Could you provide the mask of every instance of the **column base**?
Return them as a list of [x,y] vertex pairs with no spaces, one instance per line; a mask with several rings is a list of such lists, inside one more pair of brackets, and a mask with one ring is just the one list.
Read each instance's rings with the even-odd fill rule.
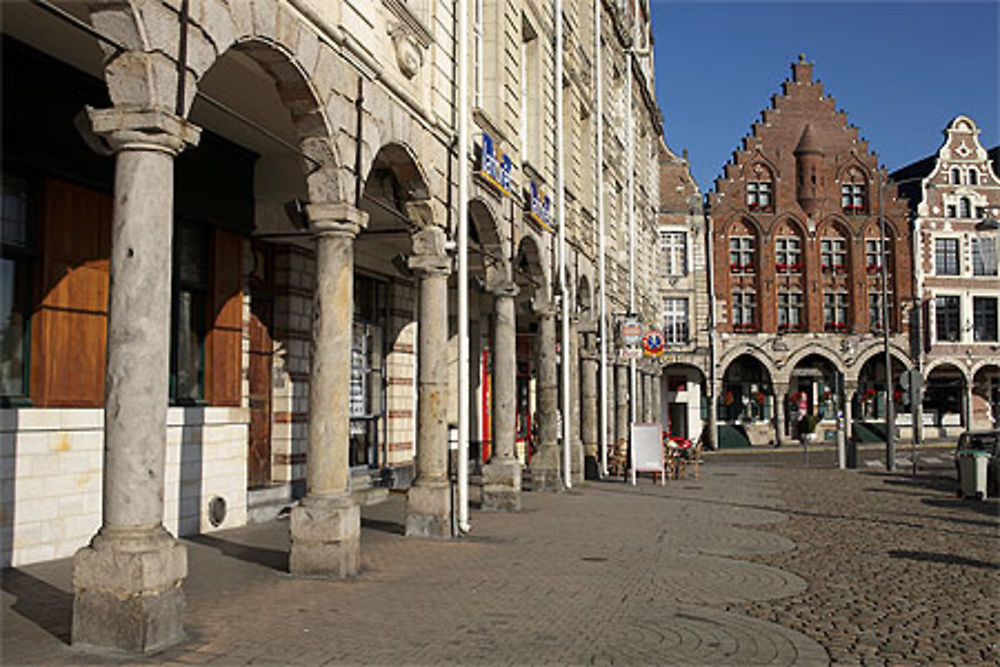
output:
[[181,585],[187,573],[187,549],[161,526],[151,530],[118,531],[102,528],[89,545],[75,552],[73,564],[73,580],[74,594],[71,641],[73,648],[102,653],[148,654],[162,650],[185,639],[182,621],[185,608],[185,599]]
[[595,451],[595,453],[586,453],[584,460],[584,476],[585,480],[596,480],[600,478],[600,462]]
[[445,481],[422,482],[418,480],[407,492],[405,531],[406,536],[438,538],[448,538],[452,537],[451,514],[451,486]]
[[290,574],[315,577],[346,578],[356,575],[360,569],[360,509],[350,497],[334,498],[311,498],[307,496],[300,505],[292,509],[290,517],[290,529],[291,547],[289,557]]
[[521,491],[522,477],[521,465],[517,460],[495,460],[482,467],[483,486],[482,493],[482,510],[496,512],[519,512],[522,507]]
[[576,440],[571,443],[571,478],[574,483],[582,483],[584,480],[584,449],[582,440]]
[[564,491],[564,485],[560,473],[560,454],[558,445],[554,443],[542,443],[531,462],[532,485],[532,491],[553,492]]

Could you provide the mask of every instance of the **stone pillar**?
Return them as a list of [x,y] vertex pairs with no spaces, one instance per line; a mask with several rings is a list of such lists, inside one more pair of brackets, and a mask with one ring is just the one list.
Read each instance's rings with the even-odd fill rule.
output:
[[[603,425],[606,435],[606,445],[609,451],[608,454],[609,461],[616,446],[617,436],[617,408],[616,365],[609,360],[606,367],[607,381],[607,423]],[[612,347],[610,351],[609,357],[615,352]]]
[[653,423],[653,404],[652,397],[653,377],[652,373],[647,371],[643,376],[643,394],[644,416],[644,421],[647,423]]
[[558,394],[558,378],[555,353],[556,339],[556,309],[549,304],[535,310],[539,320],[539,334],[537,340],[537,390],[539,446],[531,461],[532,484],[533,490],[544,491],[563,491],[560,466]]
[[616,401],[615,410],[616,431],[615,438],[616,446],[621,446],[621,442],[627,443],[630,435],[629,430],[630,421],[629,394],[629,366],[627,362],[615,364],[615,397]]
[[708,402],[708,448],[715,450],[719,449],[718,426],[718,404],[722,386],[720,382],[712,383],[709,380],[708,387],[709,390],[706,399]]
[[658,374],[651,375],[651,421],[660,424],[662,429],[665,425],[662,421],[661,388],[662,382],[662,375]]
[[512,282],[506,282],[491,289],[494,296],[494,315],[492,378],[492,437],[493,451],[491,461],[483,467],[483,492],[482,509],[488,511],[521,511],[521,466],[515,455],[516,405],[516,328],[515,299],[519,288]]
[[857,382],[844,382],[844,409],[845,433],[848,443],[854,437],[853,425],[853,402],[857,389]]
[[973,405],[973,388],[972,383],[967,381],[963,378],[961,409],[962,413],[962,425],[963,429],[968,430],[972,429]]
[[110,290],[107,338],[102,526],[89,544],[75,553],[73,565],[74,600],[71,638],[73,646],[93,650],[132,653],[153,653],[182,640],[185,599],[181,585],[187,573],[186,549],[163,527],[163,507],[167,409],[168,403],[174,158],[182,149],[198,142],[199,129],[173,114],[156,110],[87,109],[95,133],[106,138],[116,155],[110,266]]
[[599,436],[599,397],[598,393],[599,354],[596,348],[595,334],[586,332],[581,357],[581,434],[585,459],[585,477],[589,479],[598,479],[600,467]]
[[360,510],[351,497],[349,462],[349,394],[350,390],[353,320],[354,238],[367,224],[367,213],[348,204],[309,204],[306,209],[311,229],[316,235],[316,280],[313,301],[313,320],[310,380],[308,400],[307,495],[290,514],[290,571],[294,574],[343,578],[355,575],[360,568]]
[[774,390],[773,402],[774,400],[775,442],[776,446],[780,447],[784,445],[788,437],[785,427],[785,409],[786,399],[789,389],[789,385],[784,383],[775,383],[773,388]]
[[570,351],[569,357],[570,369],[570,398],[571,420],[570,437],[571,475],[574,483],[582,482],[584,478],[584,453],[581,423],[582,414],[581,407],[581,389],[580,385],[581,377],[580,369],[581,361],[581,353],[580,336],[577,317],[570,317],[569,329]]
[[413,234],[409,266],[419,283],[417,454],[415,481],[408,491],[405,530],[407,536],[447,538],[451,536],[450,487],[448,476],[447,372],[448,333],[448,276],[451,270],[450,259],[445,250],[446,234],[440,227],[428,227]]

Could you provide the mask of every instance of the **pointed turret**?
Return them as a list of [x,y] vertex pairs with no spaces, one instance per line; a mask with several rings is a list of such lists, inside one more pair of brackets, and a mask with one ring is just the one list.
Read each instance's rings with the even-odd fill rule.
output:
[[796,163],[797,200],[805,212],[810,216],[814,215],[818,207],[819,201],[819,175],[822,161],[825,155],[815,131],[811,123],[807,123],[804,128],[794,152]]

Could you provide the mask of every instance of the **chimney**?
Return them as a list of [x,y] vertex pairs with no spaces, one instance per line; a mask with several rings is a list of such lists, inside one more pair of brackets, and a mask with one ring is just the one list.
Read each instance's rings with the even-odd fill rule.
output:
[[813,70],[814,64],[805,60],[804,54],[799,54],[798,61],[792,64],[793,81],[797,83],[810,84],[813,82]]

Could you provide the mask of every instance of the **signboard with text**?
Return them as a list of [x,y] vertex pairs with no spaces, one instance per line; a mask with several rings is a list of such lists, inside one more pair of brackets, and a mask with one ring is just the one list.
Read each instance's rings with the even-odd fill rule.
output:
[[509,156],[503,153],[488,133],[484,132],[481,135],[481,143],[479,157],[478,174],[495,188],[508,196],[512,196],[514,190],[513,171],[513,164]]

